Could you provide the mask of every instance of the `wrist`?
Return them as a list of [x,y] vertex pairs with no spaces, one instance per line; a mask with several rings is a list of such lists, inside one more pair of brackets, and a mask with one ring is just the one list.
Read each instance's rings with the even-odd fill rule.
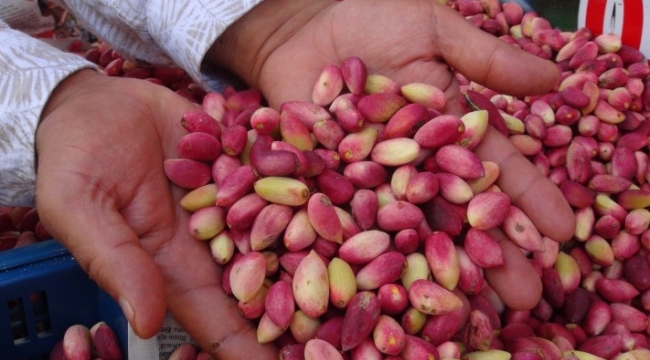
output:
[[229,26],[210,48],[206,56],[206,61],[237,76],[250,87],[257,87],[261,70],[267,58],[306,23],[323,9],[331,5],[334,1],[284,0],[264,0],[235,22]]

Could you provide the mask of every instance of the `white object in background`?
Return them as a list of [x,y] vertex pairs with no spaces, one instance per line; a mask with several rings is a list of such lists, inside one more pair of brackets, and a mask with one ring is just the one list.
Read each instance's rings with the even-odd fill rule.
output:
[[128,359],[147,360],[167,360],[175,348],[182,344],[187,343],[195,344],[194,340],[181,327],[171,315],[168,314],[157,336],[147,339],[139,338],[133,331],[129,323],[128,327],[127,350],[128,355]]

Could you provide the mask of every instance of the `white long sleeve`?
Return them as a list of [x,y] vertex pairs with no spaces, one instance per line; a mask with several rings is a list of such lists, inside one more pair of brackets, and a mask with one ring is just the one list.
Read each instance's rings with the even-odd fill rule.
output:
[[[182,67],[196,82],[205,83],[211,80],[207,74],[202,72],[201,63],[209,47],[227,27],[262,0],[210,0],[65,0],[65,4],[83,27],[107,43],[124,56],[158,65]],[[32,205],[34,197],[35,173],[34,154],[36,129],[42,110],[54,88],[69,75],[83,68],[95,67],[79,56],[60,51],[20,31],[20,26],[7,19],[0,19],[0,96],[0,205]]]
[[66,1],[85,27],[108,43],[121,54],[129,55],[153,64],[181,66],[198,83],[201,79],[201,63],[209,47],[226,28],[262,0],[213,1],[209,0],[71,0]]
[[79,56],[63,52],[43,42],[21,32],[10,28],[4,22],[0,22],[0,68],[2,72],[0,76],[0,204],[13,205],[32,205],[35,185],[35,134],[40,115],[51,93],[58,84],[69,75],[83,68],[91,68],[95,66]]

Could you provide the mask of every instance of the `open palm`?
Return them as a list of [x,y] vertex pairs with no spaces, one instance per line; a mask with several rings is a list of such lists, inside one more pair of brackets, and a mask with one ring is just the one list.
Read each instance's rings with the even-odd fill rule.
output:
[[[218,64],[232,70],[251,86],[260,88],[271,106],[278,107],[283,101],[310,100],[314,83],[325,65],[342,63],[349,56],[358,56],[366,62],[369,73],[386,75],[401,84],[420,82],[432,84],[443,90],[448,98],[446,113],[462,115],[458,100],[460,89],[453,72],[458,71],[468,78],[499,92],[519,96],[543,93],[551,91],[558,81],[559,71],[552,62],[540,59],[474,27],[454,10],[431,0],[356,0],[313,2],[275,0],[263,2],[245,16],[224,35],[225,41],[216,48],[223,60]],[[572,210],[557,187],[552,183],[512,146],[508,140],[494,129],[490,129],[485,139],[475,151],[481,159],[496,162],[502,171],[497,185],[511,197],[514,204],[523,209],[543,234],[558,241],[566,241],[573,235],[575,220]],[[532,297],[511,303],[521,303],[522,307],[532,307],[538,301],[542,283],[530,279]],[[252,48],[249,56],[229,57],[226,48],[234,43],[234,49]],[[244,36],[252,30],[263,42]],[[260,34],[261,29],[271,29],[268,34]],[[289,9],[279,13],[279,8]]]
[[45,225],[72,253],[83,268],[104,289],[116,298],[137,334],[142,337],[150,337],[158,333],[167,309],[205,349],[219,348],[218,353],[239,358],[251,350],[261,360],[266,352],[271,359],[274,349],[263,350],[257,343],[251,325],[238,314],[235,304],[226,297],[220,286],[220,269],[211,257],[207,244],[193,239],[187,229],[187,214],[177,204],[184,190],[170,186],[163,170],[163,159],[176,157],[175,144],[185,131],[180,124],[181,115],[196,106],[163,87],[139,80],[111,78],[96,74],[80,74],[83,84],[64,97],[52,99],[53,104],[47,109],[37,134],[38,148],[37,205]]

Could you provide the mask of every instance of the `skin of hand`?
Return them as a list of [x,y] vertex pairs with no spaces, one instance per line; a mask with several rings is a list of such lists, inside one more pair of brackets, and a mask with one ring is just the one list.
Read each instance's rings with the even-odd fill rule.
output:
[[[339,64],[349,56],[358,56],[366,62],[368,72],[386,75],[401,84],[412,82],[424,82],[440,87],[448,97],[446,113],[462,115],[458,100],[460,89],[451,69],[456,69],[469,79],[502,93],[520,96],[544,93],[552,90],[558,80],[559,71],[553,63],[524,52],[472,26],[455,11],[433,0],[347,0],[341,1],[265,0],[231,26],[213,46],[208,55],[207,60],[240,76],[247,85],[261,89],[270,106],[277,108],[282,102],[292,100],[310,100],[313,86],[322,69],[328,64]],[[543,235],[561,242],[569,240],[574,233],[575,218],[572,210],[557,187],[539,171],[501,134],[490,128],[483,142],[475,151],[480,158],[498,163],[501,174],[497,184],[510,196],[513,203],[525,211]],[[521,310],[533,308],[541,296],[541,281],[520,252],[507,251],[518,258],[515,265],[488,271],[491,284],[501,289],[522,289],[515,294],[501,294],[508,306]],[[506,238],[496,233],[497,240]]]
[[[68,247],[87,273],[117,300],[137,334],[144,338],[156,335],[167,309],[205,350],[218,359],[277,359],[275,347],[257,345],[254,328],[237,313],[236,304],[221,292],[219,268],[211,258],[207,244],[192,239],[187,233],[187,216],[177,205],[184,191],[169,185],[161,166],[165,158],[175,158],[175,144],[182,134],[179,117],[195,105],[159,86],[132,79],[109,78],[86,69],[70,77],[59,86],[48,103],[37,132],[37,207],[47,230]],[[461,114],[457,101],[460,92],[449,66],[494,90],[515,95],[541,93],[551,89],[559,77],[555,66],[518,50],[470,26],[460,15],[431,0],[347,0],[341,1],[265,0],[227,29],[207,55],[207,60],[239,76],[248,86],[260,88],[272,107],[289,100],[310,100],[311,88],[323,67],[356,55],[367,61],[369,72],[385,74],[402,84],[413,81],[428,82],[444,90],[449,99],[448,113]],[[477,151],[481,158],[497,162],[503,171],[499,184],[532,219],[544,234],[559,241],[568,240],[573,232],[574,216],[558,189],[546,179],[496,131],[491,131]],[[518,305],[528,306],[534,294]],[[525,284],[532,279],[518,279]]]
[[187,227],[188,214],[177,205],[185,191],[169,184],[163,169],[164,158],[177,158],[175,148],[179,138],[186,133],[179,122],[183,113],[198,106],[162,86],[139,80],[109,77],[90,70],[82,70],[69,77],[57,87],[43,112],[37,133],[37,205],[41,219],[53,236],[64,244],[91,278],[116,299],[134,330],[140,337],[147,338],[158,334],[167,309],[185,330],[207,351],[212,350],[224,359],[277,359],[277,348],[257,344],[255,327],[238,313],[236,304],[221,289],[221,269],[213,260],[207,243],[192,238]]

